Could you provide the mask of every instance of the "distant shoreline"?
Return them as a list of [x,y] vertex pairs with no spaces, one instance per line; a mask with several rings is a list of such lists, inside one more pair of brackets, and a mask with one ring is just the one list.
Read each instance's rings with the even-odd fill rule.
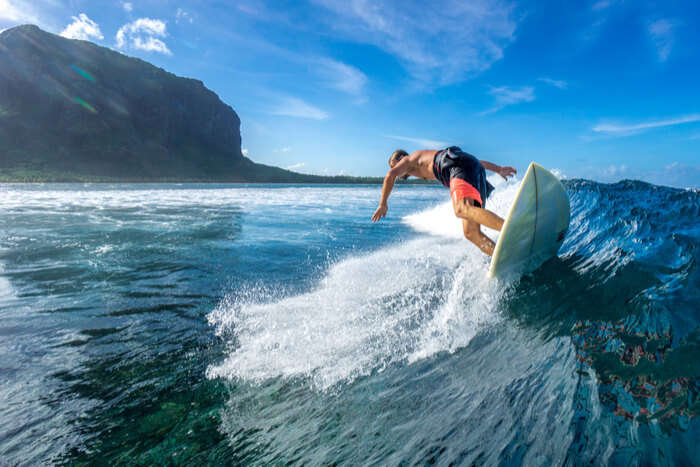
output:
[[[62,184],[90,183],[99,184],[119,184],[123,183],[142,184],[251,184],[260,185],[264,184],[287,185],[309,184],[314,185],[383,185],[383,177],[326,176],[298,174],[298,180],[234,180],[162,179],[114,179],[106,177],[99,177],[76,175],[72,177],[64,176],[55,176],[35,174],[26,176],[9,176],[0,172],[0,184],[43,184],[47,183]],[[427,185],[440,184],[433,180],[410,179],[408,180],[396,180],[396,185]]]
[[[257,182],[235,181],[131,181],[126,181],[122,180],[114,181],[91,181],[87,180],[75,181],[55,181],[53,180],[39,181],[6,180],[0,179],[0,185],[23,184],[34,184],[38,185],[47,184],[62,184],[66,185],[75,184],[100,184],[104,185],[115,184],[139,184],[144,185],[171,184],[212,185],[296,185],[325,185],[329,186],[334,185],[372,185],[380,186],[383,184],[381,180],[376,182]],[[417,180],[415,181],[397,181],[396,185],[401,186],[407,185],[412,186],[431,186],[442,187],[437,181],[427,181]]]

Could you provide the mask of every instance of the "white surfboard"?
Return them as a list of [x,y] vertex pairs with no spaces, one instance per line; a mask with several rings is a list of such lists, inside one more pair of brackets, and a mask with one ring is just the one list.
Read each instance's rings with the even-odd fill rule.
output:
[[532,161],[522,181],[514,202],[510,209],[498,238],[488,273],[489,277],[510,277],[532,271],[557,254],[567,232],[570,218],[570,206],[568,197],[562,184],[555,176],[538,164]]

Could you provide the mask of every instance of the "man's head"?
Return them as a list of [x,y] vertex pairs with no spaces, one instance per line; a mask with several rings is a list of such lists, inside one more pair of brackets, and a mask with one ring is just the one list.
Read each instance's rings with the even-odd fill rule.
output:
[[[390,157],[388,162],[390,167],[391,168],[395,167],[397,163],[409,154],[404,150],[402,149],[398,149],[394,151]],[[408,174],[401,177],[400,178],[404,180],[406,180],[409,176]]]
[[400,160],[408,155],[408,154],[405,150],[401,149],[398,149],[393,152],[388,161],[390,168],[393,168]]

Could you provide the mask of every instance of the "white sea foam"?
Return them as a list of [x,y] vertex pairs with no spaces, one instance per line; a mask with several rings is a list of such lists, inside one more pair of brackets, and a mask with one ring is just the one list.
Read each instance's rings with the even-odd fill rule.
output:
[[[291,186],[273,187],[247,186],[243,185],[211,188],[204,188],[197,186],[171,189],[160,187],[150,188],[146,186],[132,185],[132,189],[124,189],[119,185],[96,190],[60,189],[32,190],[20,185],[0,185],[0,193],[3,201],[1,211],[12,211],[18,208],[27,213],[37,210],[41,212],[64,211],[78,207],[95,209],[95,212],[110,209],[133,209],[146,210],[197,205],[202,208],[228,206],[254,207],[259,206],[283,206],[287,208],[320,209],[323,213],[328,208],[358,203],[376,202],[380,187],[339,187],[333,190],[322,187],[301,187]],[[399,189],[392,199],[403,196]]]
[[[244,298],[239,295],[227,297],[208,318],[219,334],[232,344],[228,356],[221,364],[209,366],[208,377],[238,378],[257,382],[276,377],[306,377],[317,387],[323,389],[384,368],[392,363],[411,362],[445,351],[452,351],[465,346],[485,326],[498,322],[498,290],[485,278],[489,259],[461,237],[461,228],[448,204],[441,204],[403,219],[407,224],[428,235],[369,254],[346,259],[330,267],[316,289],[304,294],[279,300],[262,298],[258,300],[254,291]],[[490,200],[489,207],[503,215],[517,190],[517,181],[501,185]]]
[[[349,258],[330,266],[314,290],[304,294],[283,298],[254,290],[236,292],[225,299],[209,317],[216,330],[231,346],[228,357],[218,365],[212,365],[207,372],[210,377],[227,377],[255,381],[278,377],[306,377],[317,387],[326,388],[396,363],[408,362],[464,347],[482,327],[498,320],[496,309],[498,294],[484,278],[488,264],[487,257],[461,237],[460,223],[451,212],[447,190],[399,188],[392,195],[392,213],[406,212],[411,203],[420,202],[425,206],[444,195],[445,202],[403,218],[403,222],[424,236],[374,252]],[[331,190],[324,187],[220,187],[208,189],[181,187],[175,189],[142,187],[126,190],[120,187],[86,191],[72,190],[34,190],[5,186],[2,210],[14,215],[57,213],[85,213],[89,222],[133,222],[123,216],[124,209],[139,223],[172,223],[174,217],[193,214],[187,208],[194,207],[205,217],[209,209],[232,208],[264,218],[276,212],[275,205],[288,215],[311,216],[328,216],[328,210],[371,214],[378,198],[379,187],[341,187]],[[487,206],[504,216],[517,188],[517,182],[505,183],[492,180],[498,187]],[[110,245],[103,245],[94,253],[107,254]]]
[[[419,232],[451,238],[463,238],[462,225],[461,219],[455,217],[451,201],[445,202],[425,211],[406,216],[403,221]],[[520,185],[520,179],[510,179],[507,183],[497,176],[493,176],[488,179],[497,188],[487,202],[486,208],[505,218]],[[495,240],[497,236],[496,232],[487,228],[482,228],[484,232]]]
[[15,297],[15,293],[11,284],[8,279],[2,277],[4,269],[4,265],[0,262],[0,305],[8,302]]
[[98,255],[102,255],[114,250],[115,246],[116,245],[104,245],[94,250],[94,253]]

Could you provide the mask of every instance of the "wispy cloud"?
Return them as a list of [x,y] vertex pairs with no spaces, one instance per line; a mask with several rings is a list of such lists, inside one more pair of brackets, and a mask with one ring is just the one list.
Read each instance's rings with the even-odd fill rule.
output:
[[[304,75],[309,83],[340,91],[356,97],[355,102],[363,102],[365,98],[363,94],[368,78],[362,71],[355,67],[331,57],[299,52],[292,49],[283,47],[263,37],[232,34],[227,36],[231,41],[235,41],[238,47],[243,47],[249,51],[254,51],[261,60],[271,59],[295,67],[295,73],[299,76]],[[275,72],[274,77],[279,78],[279,74]]]
[[671,126],[696,122],[700,121],[700,114],[693,114],[685,116],[671,119],[623,125],[619,124],[599,124],[593,127],[592,130],[597,133],[620,136],[624,136],[634,134],[655,128]]
[[611,1],[609,0],[600,0],[592,5],[591,9],[595,11],[603,10],[607,8],[611,5]]
[[158,19],[140,18],[124,25],[119,29],[116,35],[116,48],[127,48],[162,53],[168,55],[172,55],[172,53],[162,39],[167,36],[166,23]]
[[243,12],[247,14],[253,15],[257,15],[258,11],[250,6],[242,3],[239,3],[237,6],[238,9]]
[[84,13],[80,13],[78,17],[72,16],[73,22],[67,25],[60,35],[67,38],[72,39],[90,40],[91,38],[100,40],[104,39],[98,24],[92,20]]
[[122,2],[122,6],[125,11],[128,12],[132,12],[133,8],[133,4],[130,2]]
[[575,176],[604,182],[614,182],[624,178],[641,178],[639,172],[629,168],[626,164],[610,164],[605,166],[601,165],[582,167],[575,171]]
[[467,2],[456,0],[438,0],[427,3],[419,0],[379,0],[371,2],[364,0],[313,0],[332,12],[334,16],[329,19],[331,32],[357,42],[373,44],[397,58],[413,77],[426,84],[444,85],[466,80],[483,71],[502,58],[504,48],[513,41],[516,28],[513,5],[503,0],[474,0]]
[[328,58],[317,58],[318,66],[318,74],[326,79],[329,87],[333,88],[352,95],[358,95],[362,93],[367,80],[366,75],[356,68],[341,62]]
[[599,0],[594,2],[591,6],[591,10],[598,12],[604,12],[609,9],[624,3],[626,0]]
[[186,21],[190,23],[193,23],[193,19],[192,14],[180,8],[178,8],[176,12],[176,23],[180,23],[182,21]]
[[306,166],[306,163],[304,162],[300,162],[286,167],[287,170],[297,170],[302,168]]
[[15,24],[22,23],[31,23],[35,24],[40,23],[38,16],[30,2],[14,0],[0,0],[0,20]]
[[582,40],[586,41],[591,41],[598,38],[604,25],[607,23],[615,5],[621,3],[625,0],[600,0],[595,2],[594,2],[590,8],[593,21],[588,27],[583,30]]
[[673,32],[675,28],[675,24],[666,19],[660,19],[649,24],[648,30],[656,49],[659,61],[664,62],[667,60],[671,52],[674,40],[674,36]]
[[298,98],[292,97],[285,97],[275,109],[270,112],[271,114],[276,115],[303,118],[321,120],[327,119],[330,115],[328,113]]
[[502,109],[507,106],[525,102],[530,102],[535,100],[534,88],[530,86],[514,87],[502,86],[500,87],[490,87],[489,94],[495,98],[495,105],[491,108],[481,113],[481,115],[490,114]]
[[676,161],[669,164],[665,165],[663,170],[656,170],[655,173],[651,173],[645,178],[651,182],[663,185],[679,187],[689,189],[689,188],[696,189],[700,188],[700,165],[692,165],[686,164]]
[[604,176],[612,178],[624,176],[627,171],[628,167],[624,164],[618,166],[614,165],[610,165],[602,170]]
[[442,148],[447,147],[449,143],[441,141],[423,138],[418,138],[401,136],[393,135],[381,135],[385,137],[416,144],[424,148]]
[[558,80],[545,77],[541,77],[537,79],[537,80],[561,89],[565,89],[568,87],[568,83],[566,81],[562,80]]

